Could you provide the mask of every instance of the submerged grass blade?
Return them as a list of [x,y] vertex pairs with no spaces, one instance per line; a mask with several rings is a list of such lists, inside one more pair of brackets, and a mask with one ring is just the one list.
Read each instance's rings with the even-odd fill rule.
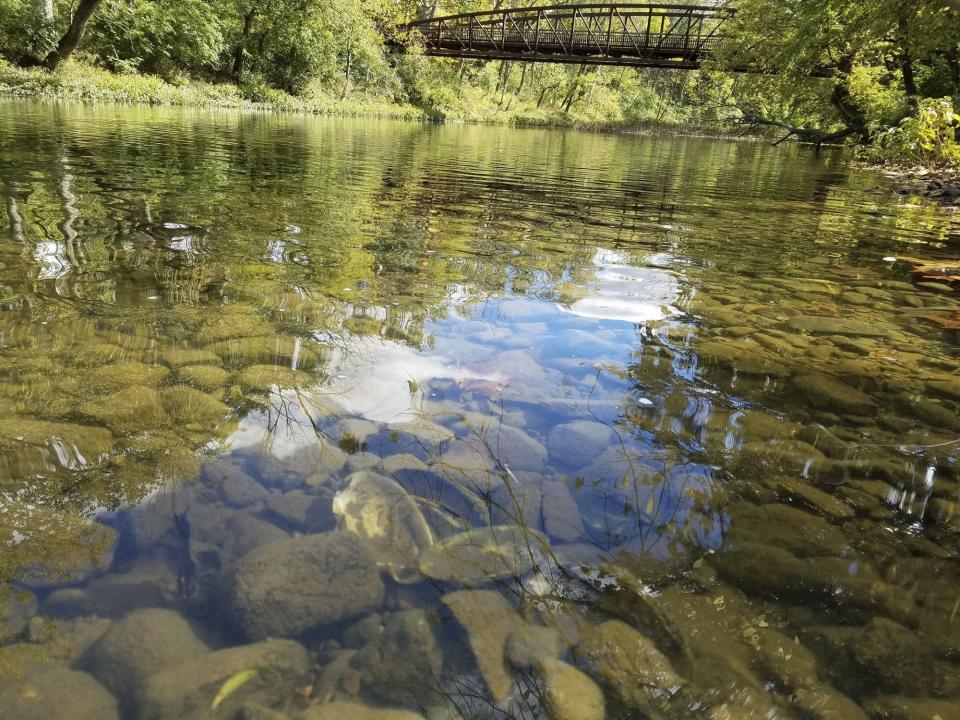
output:
[[262,673],[260,668],[250,668],[236,673],[229,677],[223,684],[211,704],[211,709],[216,710],[227,698],[241,687]]

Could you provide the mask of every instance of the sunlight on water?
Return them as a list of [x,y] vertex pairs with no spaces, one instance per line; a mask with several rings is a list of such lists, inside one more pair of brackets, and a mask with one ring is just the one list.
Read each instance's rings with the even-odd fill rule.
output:
[[886,194],[873,174],[847,170],[834,156],[750,143],[214,113],[5,102],[0,114],[0,718],[245,719],[490,720],[952,718],[960,701],[960,464],[960,294],[936,269],[957,255],[958,221],[939,208]]

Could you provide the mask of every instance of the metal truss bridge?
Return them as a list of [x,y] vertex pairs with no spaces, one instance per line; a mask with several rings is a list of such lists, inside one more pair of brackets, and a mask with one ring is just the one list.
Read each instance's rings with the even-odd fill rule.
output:
[[723,25],[736,13],[733,9],[715,5],[688,5],[639,3],[599,3],[549,6],[480,12],[432,18],[411,23],[407,27],[412,40],[420,39],[426,55],[447,57],[685,69],[698,69],[723,37]]

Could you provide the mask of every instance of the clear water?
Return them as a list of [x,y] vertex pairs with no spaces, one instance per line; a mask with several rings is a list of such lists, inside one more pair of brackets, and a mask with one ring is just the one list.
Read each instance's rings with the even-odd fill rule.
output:
[[954,718],[960,705],[959,294],[947,277],[931,284],[913,270],[921,261],[945,268],[960,250],[960,223],[941,207],[890,194],[879,176],[847,169],[837,157],[751,143],[179,111],[3,102],[0,119],[0,718],[551,718]]

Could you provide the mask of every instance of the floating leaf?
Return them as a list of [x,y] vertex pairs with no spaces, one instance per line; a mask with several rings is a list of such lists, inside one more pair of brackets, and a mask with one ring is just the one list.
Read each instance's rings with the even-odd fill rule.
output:
[[241,687],[259,675],[262,669],[258,668],[250,668],[236,673],[229,677],[223,684],[211,704],[211,709],[216,710],[227,698]]

